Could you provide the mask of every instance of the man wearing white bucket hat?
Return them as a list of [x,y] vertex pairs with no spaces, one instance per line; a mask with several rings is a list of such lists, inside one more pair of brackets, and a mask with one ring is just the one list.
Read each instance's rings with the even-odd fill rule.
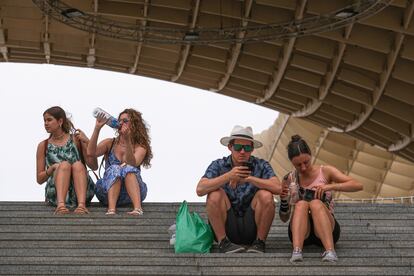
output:
[[209,166],[197,186],[197,195],[202,196],[207,195],[206,208],[209,222],[214,231],[220,252],[225,253],[235,253],[240,252],[261,253],[265,252],[265,242],[275,214],[275,208],[273,194],[280,194],[282,187],[272,168],[268,162],[251,155],[253,150],[262,146],[261,142],[254,139],[252,127],[244,127],[236,125],[231,132],[230,136],[224,137],[220,140],[221,144],[228,147],[232,155],[213,161]]

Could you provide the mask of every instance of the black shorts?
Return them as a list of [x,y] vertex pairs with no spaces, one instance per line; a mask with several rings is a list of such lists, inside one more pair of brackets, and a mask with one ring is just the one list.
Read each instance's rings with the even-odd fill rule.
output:
[[[323,247],[323,245],[320,239],[315,235],[314,230],[314,225],[313,220],[311,214],[309,214],[310,226],[310,233],[308,237],[304,241],[304,246],[311,245],[316,245],[322,247]],[[333,241],[335,245],[338,240],[339,240],[340,234],[340,226],[336,219],[334,217],[335,225],[332,233],[333,237]],[[290,241],[292,242],[292,235],[290,222],[288,228],[288,233]]]
[[243,216],[237,216],[231,207],[227,212],[227,218],[225,226],[226,235],[230,241],[236,244],[249,245],[256,239],[257,235],[257,227],[255,221],[255,213],[253,209],[249,206],[245,212]]

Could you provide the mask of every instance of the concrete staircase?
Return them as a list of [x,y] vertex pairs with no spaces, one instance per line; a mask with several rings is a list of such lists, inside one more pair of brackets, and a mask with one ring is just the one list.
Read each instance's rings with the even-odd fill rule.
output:
[[[179,203],[144,203],[144,217],[132,217],[125,214],[127,208],[120,208],[116,217],[104,216],[105,208],[95,203],[90,208],[90,215],[71,215],[53,216],[54,208],[39,202],[0,202],[0,275],[32,274],[45,275],[72,275],[76,274],[89,275],[124,275],[128,274],[157,275],[331,275],[353,275],[357,274],[370,275],[414,275],[414,206],[377,204],[336,204],[336,216],[342,228],[340,240],[337,245],[337,251],[340,261],[335,264],[321,262],[322,249],[315,247],[305,248],[304,253],[305,262],[295,265],[289,263],[291,248],[287,235],[287,225],[275,218],[267,243],[267,254],[239,254],[227,255],[216,253],[204,254],[174,254],[173,248],[169,245],[168,227],[174,223]],[[190,210],[199,212],[205,219],[204,204],[191,203]]]

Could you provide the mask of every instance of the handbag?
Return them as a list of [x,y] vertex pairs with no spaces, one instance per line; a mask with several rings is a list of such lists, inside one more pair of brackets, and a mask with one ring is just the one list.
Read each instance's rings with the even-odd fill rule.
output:
[[188,209],[188,205],[186,201],[183,201],[180,207],[176,216],[176,232],[175,249],[175,253],[209,253],[213,242],[214,236],[213,232],[209,224],[205,223],[203,219],[196,212],[190,213]]

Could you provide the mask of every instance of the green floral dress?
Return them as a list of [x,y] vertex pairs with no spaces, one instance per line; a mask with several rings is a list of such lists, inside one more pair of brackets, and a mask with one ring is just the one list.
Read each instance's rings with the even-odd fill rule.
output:
[[[57,146],[50,143],[47,144],[46,155],[46,166],[47,168],[54,164],[59,162],[66,161],[72,164],[76,162],[81,160],[79,152],[71,135],[66,144],[62,146]],[[56,198],[56,191],[54,179],[54,174],[48,178],[47,183],[45,189],[45,200],[50,204],[55,206],[57,205]],[[65,202],[69,207],[73,207],[77,206],[77,200],[75,190],[73,183],[73,179],[71,176],[70,183],[68,193]],[[95,185],[91,178],[87,173],[87,182],[86,203],[89,203],[92,199],[94,195]]]

